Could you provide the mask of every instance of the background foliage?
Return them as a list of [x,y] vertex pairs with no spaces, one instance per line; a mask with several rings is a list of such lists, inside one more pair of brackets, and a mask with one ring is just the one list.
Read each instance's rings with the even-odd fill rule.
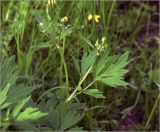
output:
[[[159,49],[160,40],[159,35],[159,2],[157,1],[98,1],[75,1],[38,0],[34,1],[1,1],[1,54],[1,84],[0,99],[1,121],[0,125],[2,130],[12,130],[16,131],[21,130],[45,130],[49,131],[60,130],[79,131],[86,130],[90,131],[133,130],[153,130],[158,131],[158,112],[157,108],[159,99]],[[76,88],[76,94],[73,94],[72,98],[68,98],[68,102],[66,105],[66,98],[73,93]],[[79,83],[88,72],[87,76],[83,83]],[[107,38],[103,46],[103,38]],[[92,19],[87,19],[90,14]],[[100,48],[102,53],[98,55]],[[89,89],[84,90],[88,86]]]

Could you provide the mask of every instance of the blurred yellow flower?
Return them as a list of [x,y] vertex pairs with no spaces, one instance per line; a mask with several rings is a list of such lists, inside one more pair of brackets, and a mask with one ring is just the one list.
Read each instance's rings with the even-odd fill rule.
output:
[[90,21],[94,18],[93,17],[90,13],[90,15],[88,15],[88,21]]
[[99,22],[100,17],[101,19],[100,15],[95,15],[95,20],[98,24]]
[[68,17],[66,16],[62,18],[61,21],[62,22],[68,22]]
[[66,15],[64,18],[64,22],[67,22],[68,21],[68,17]]

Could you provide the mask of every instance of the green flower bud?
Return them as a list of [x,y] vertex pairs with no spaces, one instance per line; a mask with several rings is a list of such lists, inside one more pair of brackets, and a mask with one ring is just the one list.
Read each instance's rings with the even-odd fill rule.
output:
[[97,38],[95,45],[96,48],[98,48],[99,44],[99,42]]
[[102,39],[102,44],[104,44],[106,39],[104,36]]
[[41,22],[39,24],[40,27],[43,27],[44,24]]

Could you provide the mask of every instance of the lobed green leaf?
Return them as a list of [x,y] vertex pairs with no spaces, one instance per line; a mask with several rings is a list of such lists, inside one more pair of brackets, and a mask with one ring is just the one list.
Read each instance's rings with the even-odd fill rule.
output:
[[88,95],[92,96],[96,98],[104,98],[106,97],[101,94],[104,92],[102,92],[97,89],[87,89],[84,91],[82,92]]
[[124,53],[124,54],[120,56],[112,55],[114,56],[109,56],[109,54],[107,53],[104,54],[97,63],[95,67],[94,65],[94,72],[93,77],[94,75],[95,80],[103,83],[106,85],[113,87],[122,86],[126,86],[127,84],[123,79],[124,75],[129,71],[125,69],[125,67],[128,63],[128,52]]

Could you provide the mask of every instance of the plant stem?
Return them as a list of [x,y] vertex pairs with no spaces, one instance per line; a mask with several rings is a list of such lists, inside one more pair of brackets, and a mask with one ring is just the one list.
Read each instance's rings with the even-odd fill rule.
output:
[[76,96],[80,94],[91,86],[96,80],[93,81],[86,87],[81,91],[76,94]]
[[67,66],[64,58],[65,44],[65,37],[63,41],[63,45],[62,54],[63,52],[62,56],[62,60],[64,67],[65,74],[66,80],[67,94],[69,97],[69,80]]
[[63,55],[61,53],[62,60],[64,67],[65,74],[66,80],[67,94],[69,97],[69,84],[68,73],[66,63]]
[[84,91],[90,87],[96,80],[95,80],[91,82],[88,86],[83,89],[83,91]]
[[155,110],[156,110],[156,107],[160,98],[160,94],[159,94],[152,109],[152,110],[146,123],[145,126],[147,128],[150,122]]
[[92,68],[92,66],[91,66],[86,73],[79,83],[78,85],[80,86],[84,81],[90,72]]
[[61,58],[64,68],[65,75],[66,81],[67,93],[66,91],[67,98],[69,95],[69,80],[67,67],[64,56],[65,46],[65,37],[63,40],[63,46],[62,51],[58,45],[57,47],[59,50],[61,57]]
[[84,81],[92,69],[92,66],[91,66],[83,77],[80,81],[78,85],[70,96],[66,101],[67,102],[69,102],[75,95],[78,90],[78,87],[81,86],[81,85]]
[[108,28],[110,23],[111,17],[114,7],[114,6],[116,2],[116,0],[113,0],[110,11],[109,12],[108,18],[107,21],[107,26],[106,26],[108,30]]
[[62,80],[62,76],[63,72],[62,74],[63,70],[63,65],[62,60],[61,58],[60,69],[60,73],[59,77],[60,85],[62,85],[63,81]]
[[139,90],[138,93],[136,100],[133,106],[134,108],[136,106],[139,100],[141,94],[141,90]]

